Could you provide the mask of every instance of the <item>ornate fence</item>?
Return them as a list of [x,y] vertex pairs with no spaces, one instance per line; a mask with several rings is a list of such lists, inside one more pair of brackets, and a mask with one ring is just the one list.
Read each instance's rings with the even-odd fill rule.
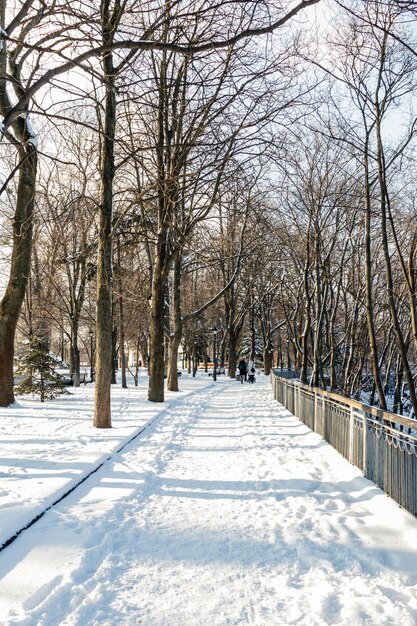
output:
[[308,386],[291,379],[290,373],[277,370],[272,373],[273,396],[311,429],[318,433],[347,459],[363,471],[364,476],[375,483],[402,506],[417,517],[417,421],[372,407],[337,394]]

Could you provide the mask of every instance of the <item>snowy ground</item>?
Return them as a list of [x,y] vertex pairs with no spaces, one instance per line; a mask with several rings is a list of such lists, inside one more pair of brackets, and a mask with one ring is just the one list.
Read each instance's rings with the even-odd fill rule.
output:
[[[214,386],[204,378],[180,381],[187,392],[169,398],[165,411],[146,402],[144,389],[115,392],[115,414],[119,414],[118,428],[105,433],[91,429],[91,390],[80,390],[75,398],[55,400],[53,409],[25,402],[17,409],[0,410],[2,451],[17,460],[6,465],[0,480],[0,487],[5,493],[0,524],[3,537],[27,520],[28,508],[34,510],[64,488],[62,480],[74,481],[152,418],[152,424],[67,497],[0,553],[0,624],[30,626],[145,626],[283,625],[417,625],[417,520],[402,510],[336,452],[272,399],[270,385],[265,379],[252,386],[225,381],[223,376]],[[15,512],[7,516],[8,506]]]
[[147,402],[147,377],[143,374],[139,388],[130,387],[126,390],[116,387],[112,389],[112,430],[99,430],[92,427],[93,415],[94,387],[90,385],[71,390],[71,395],[41,404],[38,400],[21,400],[9,409],[0,409],[0,546],[35,517],[64,494],[138,433],[166,408],[174,406],[190,393],[207,387],[212,383],[211,379],[186,377],[182,379],[181,394],[167,393],[166,405]]

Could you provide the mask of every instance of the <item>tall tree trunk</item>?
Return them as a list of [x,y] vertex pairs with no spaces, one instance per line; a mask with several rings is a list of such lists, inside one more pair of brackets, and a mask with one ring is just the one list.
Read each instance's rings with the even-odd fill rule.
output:
[[173,262],[173,285],[171,301],[172,311],[172,325],[171,334],[169,340],[169,353],[167,379],[167,388],[171,391],[178,391],[178,353],[182,337],[182,332],[183,328],[181,310],[181,262],[179,254],[176,252]]
[[[12,223],[13,245],[8,283],[0,304],[0,406],[7,406],[14,402],[13,379],[14,344],[16,329],[30,273],[33,233],[33,215],[35,196],[38,157],[35,138],[29,124],[28,112],[21,111],[20,116],[12,123],[14,136],[11,141],[16,148],[19,160],[19,172],[15,210]],[[13,56],[9,53],[6,38],[2,37],[0,44],[0,113],[5,117],[12,106],[7,87],[12,84],[9,77],[13,76],[15,89],[24,90],[20,78],[20,68],[15,67]],[[0,26],[4,34],[6,26],[6,0],[0,0]]]
[[78,345],[78,328],[79,322],[78,315],[73,313],[70,315],[71,333],[70,362],[70,372],[72,379],[74,387],[80,387],[80,351]]
[[379,112],[377,103],[376,119],[378,175],[380,192],[381,220],[381,224],[382,240],[386,273],[386,283],[388,300],[391,317],[397,341],[397,345],[399,353],[403,366],[404,375],[408,385],[410,397],[414,414],[417,415],[417,399],[413,377],[408,359],[406,347],[397,311],[397,307],[394,297],[394,288],[387,230],[387,202],[389,202],[388,190],[386,185],[384,159]]
[[237,340],[238,338],[232,325],[230,325],[228,332],[228,352],[229,356],[228,360],[229,364],[228,371],[228,378],[235,378],[235,375],[237,367]]
[[281,334],[279,335],[277,351],[276,367],[281,369],[282,371],[284,368],[283,358],[282,341]]
[[370,347],[370,355],[373,373],[375,387],[377,391],[379,400],[380,408],[386,410],[387,406],[379,370],[378,352],[374,322],[372,288],[372,268],[371,245],[371,198],[369,182],[369,167],[368,142],[366,142],[364,149],[364,172],[365,194],[365,262],[366,300],[366,315]]
[[324,380],[322,356],[323,337],[322,336],[323,332],[324,310],[327,301],[328,285],[326,281],[324,291],[322,287],[321,264],[321,237],[319,227],[317,227],[315,234],[315,271],[316,293],[316,324],[314,336],[313,368],[312,381],[313,386],[325,388]]
[[156,245],[154,264],[152,288],[150,329],[150,341],[149,345],[150,351],[149,376],[148,399],[153,402],[164,402],[164,365],[165,367],[164,334],[165,302],[166,272],[165,262],[166,256],[166,229],[162,229],[158,236],[158,241]]
[[178,354],[182,336],[182,329],[178,331],[174,331],[172,335],[169,340],[168,372],[167,373],[167,389],[175,392],[179,390],[178,377]]
[[73,377],[73,387],[80,387],[80,352],[77,341],[77,336],[75,336],[74,341],[72,348],[74,368]]
[[[117,383],[118,360],[118,351],[117,347],[118,337],[118,329],[115,323],[113,318],[112,333],[112,362],[111,381],[111,385],[116,385]],[[114,301],[113,303],[113,312],[114,310]]]
[[397,360],[396,367],[395,386],[393,400],[393,413],[402,413],[402,392],[401,394],[403,379],[403,365],[400,357],[398,355]]
[[122,275],[121,261],[120,238],[118,238],[117,243],[118,276],[119,305],[119,348],[121,367],[122,388],[127,388],[126,369],[125,339],[124,320],[123,284]]
[[273,362],[273,350],[271,338],[272,337],[268,336],[266,346],[265,344],[263,352],[264,362],[264,375],[269,376],[272,368]]
[[301,338],[302,356],[300,379],[303,384],[307,384],[308,382],[307,378],[308,362],[308,349],[309,337],[311,326],[311,299],[309,285],[310,246],[310,239],[311,219],[310,217],[308,225],[306,243],[306,258],[303,273],[303,283],[305,303],[304,305],[305,313],[304,326]]
[[344,376],[343,379],[343,392],[346,396],[350,394],[351,386],[351,382],[355,361],[356,346],[355,337],[355,330],[358,324],[359,305],[356,301],[353,316],[349,323],[346,338],[346,349],[348,353],[347,358],[345,354],[342,370]]
[[30,271],[32,245],[34,200],[38,157],[36,147],[29,141],[24,147],[20,147],[18,151],[21,162],[19,172],[16,205],[12,226],[13,230],[13,246],[8,284],[0,304],[0,406],[4,407],[14,402],[13,381],[14,340],[18,321],[25,294]]
[[[228,370],[228,377],[234,379],[236,375],[237,363],[237,338],[234,327],[234,285],[232,285],[229,291],[224,295],[225,321],[225,325],[227,336]],[[223,275],[225,278],[225,268],[223,271]]]
[[287,355],[286,353],[287,361],[287,369],[290,370],[292,369],[292,365],[290,349],[290,341],[288,338],[286,343],[287,347]]
[[[97,295],[96,348],[95,370],[96,374],[94,415],[93,425],[98,428],[111,428],[111,392],[112,370],[112,320],[112,232],[113,210],[113,187],[115,168],[114,152],[116,117],[116,99],[114,69],[112,56],[110,52],[103,57],[103,65],[106,84],[104,133],[101,162],[101,179],[100,224],[98,242]],[[108,12],[109,8],[107,0],[102,10],[104,25],[104,41],[109,42],[114,34],[111,30],[111,20]]]
[[252,304],[250,308],[250,335],[251,339],[250,350],[250,357],[255,363],[256,351],[256,338],[255,321],[255,317],[254,304]]
[[408,258],[407,272],[409,288],[409,298],[411,318],[411,328],[416,352],[417,350],[417,302],[416,295],[417,287],[415,278],[416,274],[415,269],[415,256],[417,248],[417,227],[414,232],[413,238]]

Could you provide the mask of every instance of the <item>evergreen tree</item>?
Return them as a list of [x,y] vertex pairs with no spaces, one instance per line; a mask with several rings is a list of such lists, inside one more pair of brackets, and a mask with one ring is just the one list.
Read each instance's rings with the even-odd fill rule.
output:
[[69,393],[65,387],[63,379],[55,370],[55,359],[50,353],[43,339],[35,335],[30,338],[30,344],[28,352],[21,359],[16,374],[23,377],[22,381],[16,386],[16,391],[17,395],[28,394],[40,395],[41,403],[48,399],[52,399],[59,395]]

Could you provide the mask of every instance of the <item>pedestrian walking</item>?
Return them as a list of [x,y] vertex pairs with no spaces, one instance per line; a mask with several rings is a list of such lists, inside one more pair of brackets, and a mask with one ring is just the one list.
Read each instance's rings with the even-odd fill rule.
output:
[[240,377],[241,384],[243,384],[244,379],[246,382],[247,372],[247,365],[244,359],[241,359],[238,366]]
[[251,360],[250,359],[247,365],[248,382],[253,384],[255,381],[255,372],[256,374],[255,366],[254,362]]

